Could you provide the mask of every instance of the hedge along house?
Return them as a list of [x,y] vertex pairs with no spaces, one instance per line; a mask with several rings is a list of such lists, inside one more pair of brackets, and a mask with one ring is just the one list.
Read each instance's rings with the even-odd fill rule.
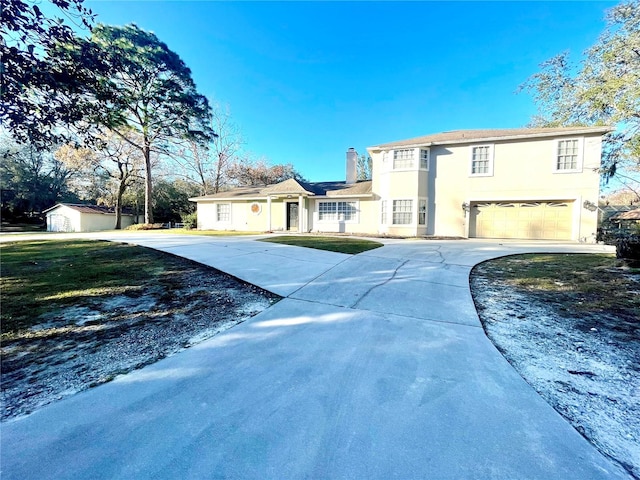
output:
[[279,183],[262,187],[241,187],[219,193],[189,199],[197,203],[198,228],[216,230],[255,231],[324,232],[367,233],[371,230],[370,219],[375,217],[375,206],[371,189],[372,181],[356,181],[357,152],[352,148],[347,153],[347,180],[340,182],[305,182],[289,179]]
[[[54,232],[85,232],[111,230],[115,229],[116,215],[114,210],[104,206],[63,203],[60,203],[44,211],[46,217],[47,231]],[[135,223],[135,216],[127,213],[123,213],[121,219],[121,228],[123,229]]]
[[347,182],[326,182],[308,183],[291,180],[265,187],[244,187],[213,195],[191,199],[198,203],[198,228],[205,229],[260,231],[335,232],[409,236],[437,236],[595,241],[600,180],[599,172],[602,136],[612,130],[608,127],[564,127],[560,128],[469,130],[446,132],[373,146],[367,149],[372,159],[372,181],[356,182],[356,151],[350,148],[347,154]]

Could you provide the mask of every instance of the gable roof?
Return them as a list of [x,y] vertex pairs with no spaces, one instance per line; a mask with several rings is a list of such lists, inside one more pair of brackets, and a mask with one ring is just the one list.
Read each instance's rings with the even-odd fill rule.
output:
[[[115,210],[113,208],[104,206],[85,204],[59,203],[52,207],[43,211],[44,214],[55,209],[61,206],[65,206],[81,213],[96,214],[107,214],[111,215],[115,214]],[[122,215],[131,215],[131,213],[125,213],[123,210]]]
[[610,219],[615,220],[640,220],[640,208],[626,212],[622,212],[612,216]]
[[403,140],[386,143],[368,148],[374,150],[382,150],[400,146],[407,147],[470,143],[481,141],[491,141],[549,137],[553,137],[562,135],[597,134],[604,134],[614,130],[609,126],[587,127],[579,127],[572,127],[536,128],[501,129],[457,130],[444,132]]
[[239,187],[226,191],[198,197],[190,198],[189,201],[210,200],[261,199],[271,195],[277,196],[282,195],[330,196],[332,197],[347,196],[367,196],[371,194],[371,181],[360,181],[352,184],[348,184],[344,181],[340,182],[308,182],[298,181],[294,179],[289,179],[282,182],[264,187],[257,186],[249,187]]

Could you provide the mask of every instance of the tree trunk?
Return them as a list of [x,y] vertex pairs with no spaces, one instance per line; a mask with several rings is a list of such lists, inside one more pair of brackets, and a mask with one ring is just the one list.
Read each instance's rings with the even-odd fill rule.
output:
[[152,187],[151,164],[151,155],[149,142],[145,140],[144,150],[145,164],[145,223],[149,224],[153,224],[152,201]]
[[116,205],[115,209],[116,219],[115,229],[120,231],[122,220],[122,198],[124,194],[126,187],[126,180],[120,180],[116,200]]

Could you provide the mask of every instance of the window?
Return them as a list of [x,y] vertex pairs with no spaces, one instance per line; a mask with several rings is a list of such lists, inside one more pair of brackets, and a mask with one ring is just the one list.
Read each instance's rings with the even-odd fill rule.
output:
[[319,202],[318,207],[318,221],[355,221],[357,218],[357,207],[356,202]]
[[471,175],[476,176],[489,176],[493,175],[493,155],[492,148],[489,144],[484,146],[476,146],[472,147],[471,171]]
[[386,226],[387,222],[387,201],[382,199],[381,204],[381,224]]
[[218,204],[217,207],[217,221],[220,222],[230,222],[231,206],[230,204]]
[[393,200],[393,219],[392,223],[395,225],[404,225],[412,223],[412,200]]
[[420,169],[423,169],[428,170],[429,168],[429,155],[430,151],[428,149],[424,150],[420,150]]
[[572,139],[568,140],[559,140],[557,144],[556,163],[556,171],[573,171],[578,170],[579,166],[578,157],[579,159],[579,152],[578,139]]
[[418,220],[418,224],[421,225],[425,225],[426,223],[426,219],[427,201],[422,199],[420,201],[419,199]]
[[394,159],[393,165],[393,169],[409,169],[413,168],[414,162],[414,151],[411,149],[402,149],[400,150],[394,150],[393,160]]

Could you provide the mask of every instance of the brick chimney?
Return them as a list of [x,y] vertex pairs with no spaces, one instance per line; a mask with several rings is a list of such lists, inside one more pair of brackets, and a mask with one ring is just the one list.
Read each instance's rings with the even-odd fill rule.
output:
[[356,150],[352,147],[347,150],[346,156],[346,183],[351,184],[356,183],[357,179],[357,166],[358,154]]

